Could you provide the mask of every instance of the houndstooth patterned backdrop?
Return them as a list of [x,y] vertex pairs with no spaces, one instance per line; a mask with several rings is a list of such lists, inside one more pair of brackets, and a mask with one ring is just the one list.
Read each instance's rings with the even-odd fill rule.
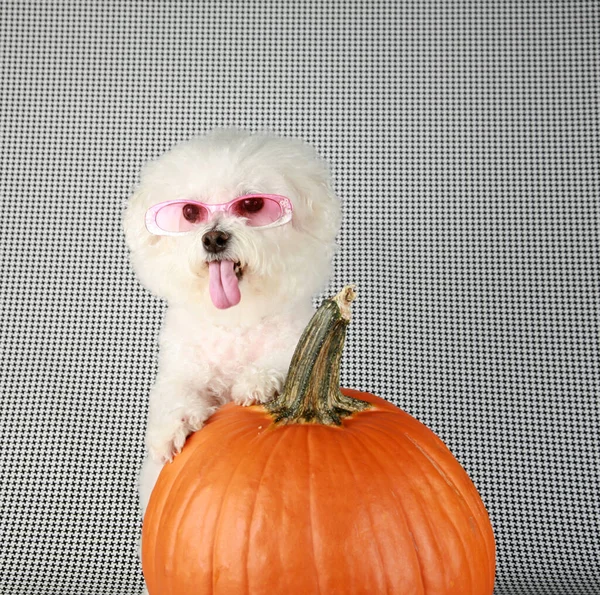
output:
[[599,103],[600,7],[594,1],[519,2],[274,1],[248,2],[41,2],[1,1],[1,307],[0,594],[118,595],[142,593],[142,577],[137,556],[138,513],[135,480],[142,459],[147,397],[157,369],[157,336],[166,305],[142,290],[129,267],[121,223],[121,211],[142,164],[187,137],[228,124],[306,138],[329,161],[345,213],[335,271],[327,296],[354,281],[359,291],[344,358],[343,384],[379,394],[407,410],[439,434],[473,478],[489,511],[497,541],[497,595],[590,595],[600,593],[599,498],[599,290],[598,207],[600,195]]

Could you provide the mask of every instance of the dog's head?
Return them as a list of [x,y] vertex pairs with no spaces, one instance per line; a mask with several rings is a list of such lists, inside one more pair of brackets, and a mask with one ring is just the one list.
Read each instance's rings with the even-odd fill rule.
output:
[[[127,203],[122,219],[133,267],[142,283],[153,293],[171,303],[204,308],[205,315],[218,317],[218,311],[234,308],[239,315],[252,313],[262,315],[287,309],[321,289],[330,275],[332,257],[336,249],[335,237],[340,225],[340,204],[332,190],[327,166],[306,143],[298,139],[251,133],[236,129],[217,129],[207,135],[179,144],[157,160],[149,163],[143,169],[139,186]],[[155,235],[146,227],[146,214],[149,208],[160,203],[182,199],[213,205],[221,205],[248,194],[255,195],[277,195],[287,197],[292,203],[292,221],[272,227],[254,227],[234,210],[212,212],[183,235]],[[249,203],[251,208],[262,208],[260,203]]]

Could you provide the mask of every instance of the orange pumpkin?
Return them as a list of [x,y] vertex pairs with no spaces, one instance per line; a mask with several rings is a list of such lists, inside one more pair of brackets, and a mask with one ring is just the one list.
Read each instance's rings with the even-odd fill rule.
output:
[[230,403],[217,412],[200,431],[190,437],[181,453],[163,469],[151,497],[143,524],[142,559],[144,576],[151,595],[235,595],[388,594],[492,595],[495,572],[495,541],[487,512],[472,481],[442,441],[423,424],[393,405],[373,395],[339,387],[339,368],[353,290],[347,286],[338,296],[322,304],[299,341],[282,394],[266,406],[241,407]]

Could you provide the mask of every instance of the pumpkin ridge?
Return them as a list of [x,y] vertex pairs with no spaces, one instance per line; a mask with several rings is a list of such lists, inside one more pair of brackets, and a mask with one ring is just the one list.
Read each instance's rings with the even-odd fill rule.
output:
[[[420,557],[416,541],[414,537],[415,533],[411,524],[411,518],[405,508],[403,500],[396,495],[396,488],[377,457],[373,457],[373,462],[383,471],[383,476],[387,481],[395,500],[398,504],[399,508],[402,512],[408,530],[412,538],[414,546],[416,559],[420,570],[421,586],[423,595],[426,593],[422,578],[423,574],[423,563]],[[371,441],[384,456],[384,460],[393,461],[389,456],[389,451],[376,437],[374,432],[364,433],[357,430],[350,430],[356,437],[359,443],[364,444],[365,440]],[[419,505],[423,518],[427,524],[436,547],[436,557],[442,559],[441,550],[436,535],[435,529],[430,523],[425,509]],[[410,477],[400,466],[393,465],[399,469],[403,477]],[[374,430],[380,430],[378,426],[367,426]],[[415,499],[415,502],[419,503],[419,499]],[[387,433],[385,437],[390,437]]]
[[[142,529],[152,520],[152,524],[162,528],[166,509],[168,508],[168,504],[172,499],[174,489],[178,483],[176,477],[174,481],[169,478],[167,485],[168,490],[163,500],[162,505],[156,516],[156,520],[148,518],[150,513],[153,517],[156,512],[156,506],[152,505],[154,501],[165,489],[161,484],[166,483],[160,479],[164,477],[165,471],[168,473],[169,470],[167,466],[173,462],[164,465],[156,485],[151,494],[146,513],[143,518]],[[151,558],[146,558],[150,561],[145,563],[146,574],[154,577],[156,573],[154,569],[157,567],[158,558],[162,553],[156,546],[157,540],[153,539],[151,543],[153,550],[153,554]],[[142,544],[142,559],[144,559],[144,548]],[[188,441],[191,436],[186,439],[184,446]],[[148,547],[148,543],[146,543],[146,551]],[[149,564],[152,567],[148,568]]]
[[[188,460],[184,464],[184,465],[172,483],[166,501],[170,499],[173,494],[173,490],[177,490],[181,489],[182,485],[186,483],[186,475],[193,473],[191,466],[195,469],[197,465]],[[221,448],[213,452],[214,454],[211,460],[217,460],[221,452],[227,451],[230,444],[236,441],[239,437],[250,433],[250,429],[243,427],[237,432],[229,435],[229,440],[220,443]],[[193,448],[198,449],[205,440],[196,440]],[[187,507],[189,499],[184,502],[180,502],[178,498],[180,510],[182,504]],[[204,437],[209,438],[207,434],[200,434],[196,437],[199,438]],[[228,426],[233,425],[240,425],[232,421]],[[188,439],[189,440],[191,436],[197,433],[193,433]],[[177,491],[174,496],[178,496]]]
[[310,427],[308,427],[306,432],[307,436],[307,451],[308,471],[309,469],[308,478],[309,512],[311,546],[313,565],[315,568],[315,572],[317,575],[317,585],[318,591],[317,595],[320,595],[324,592],[321,585],[321,576],[316,565],[316,556],[314,540],[314,490],[312,486],[312,474],[310,471],[312,467],[311,460],[311,451],[313,450],[310,439],[311,435]]
[[[224,507],[233,479],[241,465],[254,453],[252,447],[261,437],[260,433],[249,440],[247,444],[247,450],[246,454],[238,459],[237,463],[231,472],[226,486],[221,495],[221,502],[213,533],[211,563],[212,587],[212,592],[215,592],[215,554],[217,539],[221,522]],[[254,427],[245,427],[244,429],[247,434],[256,432]],[[243,431],[238,434],[241,435]]]
[[[402,448],[406,457],[411,459],[416,467],[423,467],[417,460],[414,453],[407,449],[405,444],[398,440],[398,435],[392,432],[387,431],[381,426],[373,429],[380,430],[382,434],[391,439]],[[448,513],[446,508],[443,508],[441,513],[448,523],[448,526],[452,528],[453,533],[458,537],[458,541],[462,550],[466,553],[465,544],[461,537],[462,533],[459,529],[454,521],[454,516]],[[456,493],[452,490],[458,497],[459,504],[461,504],[471,513],[472,511],[461,492]],[[423,474],[424,481],[433,488],[433,485],[427,474]],[[437,536],[438,532],[436,527],[432,527],[432,534],[437,541]],[[473,575],[469,571],[470,583],[470,587],[477,583],[473,581]],[[481,541],[485,543],[485,536],[480,533]],[[410,479],[411,475],[404,472],[404,476]],[[388,430],[391,429],[389,424],[385,424]],[[402,471],[401,467],[395,464],[396,467]],[[454,463],[458,463],[453,457]],[[467,557],[463,555],[463,560]],[[436,473],[438,470],[435,466]],[[430,432],[429,428],[425,428]]]
[[446,473],[440,466],[430,455],[423,447],[420,443],[415,440],[409,433],[404,432],[404,436],[420,451],[423,455],[436,469],[445,481],[452,489],[456,494],[462,496],[459,490]]
[[[384,467],[379,461],[379,458],[373,457],[374,462],[382,472],[381,478],[389,487],[394,499],[402,513],[408,531],[412,540],[415,552],[415,558],[419,570],[420,588],[421,590],[419,595],[425,595],[425,586],[423,582],[423,568],[421,559],[415,538],[410,515],[406,511],[402,498],[399,498],[396,492],[395,487]],[[351,431],[358,443],[364,445],[365,441],[372,441],[381,452],[387,455],[389,451],[374,437],[372,433],[366,433],[353,430]],[[384,460],[390,460],[388,456]],[[432,530],[433,532],[433,527],[428,523]],[[427,519],[427,514],[423,516]]]
[[[166,504],[174,498],[178,503],[178,508],[177,513],[180,518],[184,518],[195,498],[202,486],[197,486],[189,493],[185,502],[179,502],[177,495],[183,486],[185,486],[186,472],[190,474],[190,468],[188,467],[191,463],[188,460],[170,486],[164,506],[161,512],[160,522],[162,527],[162,521],[165,511],[168,507]],[[229,445],[236,440],[242,435],[248,433],[248,428],[242,428],[236,433],[231,435],[229,440],[219,444],[222,448],[217,450],[214,454],[214,460],[218,459],[222,451],[227,451]],[[176,549],[177,545],[177,539],[171,541],[171,550]],[[196,448],[206,440],[196,440],[199,444],[193,446]],[[168,558],[173,557],[173,551],[168,551]],[[154,550],[157,556],[161,550]],[[209,436],[200,434],[198,438],[205,436]],[[232,421],[229,425],[235,425]],[[189,440],[196,432],[187,439]]]
[[[371,527],[371,534],[376,545],[381,573],[384,578],[384,581],[386,589],[386,593],[390,593],[389,586],[389,578],[387,574],[379,541],[376,537],[375,525],[371,511],[370,506],[367,506],[367,511]],[[359,487],[360,483],[356,476],[350,460],[345,450],[346,441],[338,434],[336,437],[336,441],[339,446],[339,450],[342,454],[345,460],[350,473],[353,478],[356,485]],[[362,444],[351,432],[347,437],[352,439],[353,437],[362,447]]]
[[[414,437],[404,433],[404,434],[427,459],[459,497],[469,512],[471,517],[475,523],[481,539],[485,546],[485,556],[491,569],[495,571],[495,543],[492,532],[491,539],[494,547],[490,548],[490,532],[484,529],[491,526],[488,513],[481,499],[473,499],[473,502],[467,499],[463,491],[459,490],[454,482],[438,462],[427,446],[417,441]],[[433,432],[427,426],[423,426],[427,431],[428,436],[431,436],[443,449],[439,453],[451,458],[454,465],[460,468],[460,472],[471,488],[477,489],[471,478],[446,444]],[[391,430],[396,429],[393,423],[388,419],[385,424],[380,424],[379,429],[384,425]],[[415,418],[411,418],[420,424],[422,423]],[[493,583],[489,586],[493,589]],[[389,435],[397,435],[394,433]]]
[[[375,430],[378,430],[387,437],[391,439],[402,448],[406,456],[413,460],[415,466],[419,467],[420,465],[416,459],[414,454],[407,450],[403,444],[399,441],[396,433],[385,431],[385,427],[390,429],[387,423],[384,425],[374,426],[368,425]],[[452,515],[448,513],[446,508],[441,508],[442,514],[447,519],[449,527],[451,527],[464,554],[462,559],[466,559],[467,553],[464,541],[461,537],[462,533],[457,526]],[[444,481],[453,491],[469,512],[473,516],[472,511],[466,500],[462,494],[456,490],[454,484],[446,482],[445,475],[440,475]],[[473,576],[469,565],[469,584],[471,588],[477,582],[473,580]],[[423,474],[423,478],[433,490],[433,485],[427,474]],[[438,544],[437,531],[432,526],[432,535]],[[429,456],[427,459],[439,475],[439,466],[432,464]],[[403,475],[410,479],[410,475],[403,471],[400,466],[395,465],[397,469],[400,469]],[[480,534],[482,542],[486,542],[484,535]],[[421,452],[413,440],[409,441]],[[402,434],[407,437],[406,433]],[[396,462],[392,459],[393,463]]]
[[[467,509],[470,513],[470,517],[475,520],[476,516],[477,516],[471,508],[468,502],[444,470],[416,440],[406,433],[405,432],[405,437],[409,440],[430,463],[438,473],[451,488],[464,504]],[[472,586],[474,583],[471,566],[469,566],[469,572],[471,579]],[[463,539],[460,541],[466,556],[467,552]],[[485,537],[480,530],[480,535],[484,543],[486,543]],[[463,534],[457,530],[458,534]],[[487,556],[487,546],[486,548],[486,558]]]
[[[168,509],[168,503],[172,501],[174,492],[181,488],[182,482],[178,476],[168,484],[168,489],[166,493],[166,496],[163,501],[163,505],[158,516],[156,524],[159,528],[164,526],[165,511]],[[153,566],[151,574],[154,576],[154,568],[161,566],[157,558],[162,555],[164,557],[164,552],[157,548],[155,542],[152,560]],[[156,485],[153,494],[157,493]],[[189,440],[189,436],[186,440],[186,444]],[[147,508],[151,509],[150,504]],[[144,519],[144,524],[146,523],[146,519]],[[172,548],[175,546],[172,542]],[[172,555],[171,551],[168,555]],[[143,555],[143,548],[142,550],[142,557]],[[151,495],[151,501],[152,499],[152,493]],[[164,471],[164,466],[162,471]]]
[[[490,548],[488,548],[488,540],[480,522],[482,515],[481,507],[485,508],[482,503],[475,502],[475,505],[481,510],[473,510],[471,504],[464,496],[463,492],[458,489],[453,481],[426,448],[409,435],[405,435],[433,465],[455,492],[463,500],[475,523],[482,539],[485,544],[486,557],[491,568],[495,566],[495,552],[490,558]],[[461,467],[474,487],[477,488],[472,480],[461,465]],[[451,454],[446,444],[441,441]],[[487,510],[484,515],[488,515]],[[493,588],[493,584],[490,586]]]
[[[454,516],[446,512],[446,508],[441,508],[445,511],[445,516],[448,520],[450,525],[454,531],[455,535],[463,553],[463,559],[467,559],[468,553],[464,541],[462,538],[462,533],[456,523]],[[464,504],[468,511],[472,512],[463,496],[457,490],[453,483],[448,483],[447,477],[445,473],[440,473],[441,469],[438,465],[434,465],[429,457],[426,457],[429,462],[444,481],[459,498]],[[471,566],[468,564],[469,584],[471,590],[476,583],[473,576]],[[423,476],[425,481],[430,485],[433,491],[433,484],[426,472]],[[423,454],[422,450],[406,433],[404,434],[415,447]],[[408,456],[416,460],[414,453],[407,452]]]
[[250,583],[248,563],[249,559],[250,543],[252,532],[252,525],[255,518],[256,506],[264,476],[269,464],[273,459],[274,454],[286,435],[285,433],[281,432],[278,437],[274,445],[272,446],[267,458],[264,463],[255,493],[255,497],[248,525],[247,545],[245,553],[246,564],[245,562],[246,590],[247,594],[250,595]]

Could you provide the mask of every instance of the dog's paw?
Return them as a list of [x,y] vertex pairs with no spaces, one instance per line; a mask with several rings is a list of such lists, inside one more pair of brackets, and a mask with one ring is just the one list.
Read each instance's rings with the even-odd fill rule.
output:
[[183,407],[169,413],[168,419],[163,419],[156,423],[149,425],[146,439],[148,451],[151,457],[156,461],[162,463],[171,462],[174,456],[181,451],[189,434],[201,429],[205,421],[213,412],[215,407],[208,408],[204,407],[198,410]]
[[249,406],[255,404],[268,402],[277,396],[282,390],[285,380],[285,374],[282,373],[275,369],[263,370],[253,367],[249,367],[240,374],[233,385],[231,391],[232,400],[238,404],[245,406]]
[[174,456],[180,452],[184,445],[189,432],[185,422],[182,418],[181,420],[173,420],[170,424],[157,428],[148,428],[147,437],[147,449],[152,459],[160,463],[164,463],[172,461]]

